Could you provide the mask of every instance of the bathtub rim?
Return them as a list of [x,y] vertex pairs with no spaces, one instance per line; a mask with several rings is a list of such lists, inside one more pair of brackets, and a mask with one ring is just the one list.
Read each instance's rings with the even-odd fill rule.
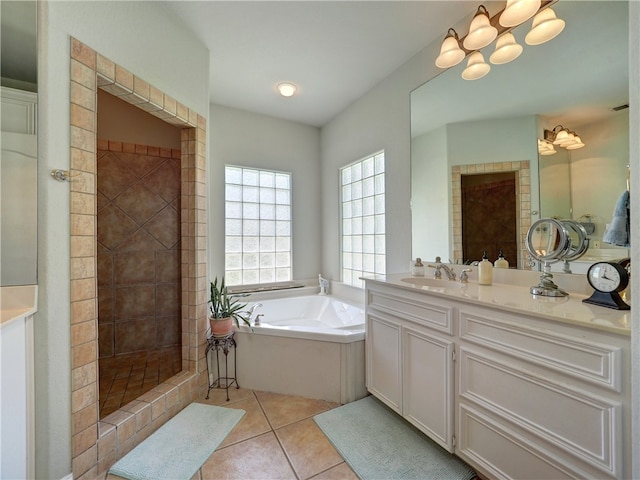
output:
[[251,327],[244,325],[239,327],[236,331],[253,335],[261,335],[320,341],[338,343],[350,343],[364,340],[365,336],[365,324],[358,324],[361,328],[348,329],[309,327],[285,326],[272,325],[265,323],[259,326]]
[[326,327],[279,325],[274,325],[264,321],[258,326],[249,327],[243,324],[235,330],[245,333],[304,339],[338,343],[349,343],[364,340],[365,334],[365,323],[364,319],[365,305],[352,298],[345,298],[345,296],[331,294],[322,296],[318,294],[319,287],[305,287],[292,290],[284,290],[272,292],[262,292],[256,295],[257,299],[252,294],[246,298],[247,304],[274,301],[292,298],[307,297],[317,297],[346,304],[362,310],[364,322],[343,327]]

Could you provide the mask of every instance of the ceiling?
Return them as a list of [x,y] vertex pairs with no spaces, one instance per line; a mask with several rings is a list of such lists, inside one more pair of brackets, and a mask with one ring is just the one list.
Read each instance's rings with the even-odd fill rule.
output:
[[[353,0],[331,1],[184,1],[148,2],[154,5],[161,4],[178,22],[191,31],[206,45],[210,53],[210,84],[211,102],[315,126],[324,125],[435,39],[443,38],[448,27],[474,12],[478,1],[359,1]],[[2,0],[2,76],[36,83],[35,33],[35,2]],[[294,82],[298,87],[298,93],[292,98],[279,97],[275,86],[282,81]]]
[[[315,126],[322,126],[360,97],[436,38],[443,38],[449,25],[475,9],[477,2],[448,1],[163,1],[165,8],[182,21],[210,50],[210,90],[212,103],[238,108]],[[294,82],[299,88],[297,95],[288,99],[276,94],[276,84],[284,81]]]
[[[219,1],[177,1],[149,2],[163,7],[206,45],[210,52],[210,102],[315,126],[322,126],[436,38],[443,38],[448,27],[464,16],[475,10],[478,2],[450,1]],[[2,0],[2,77],[36,83],[35,34],[35,2]],[[294,82],[298,87],[298,93],[292,98],[279,97],[275,86],[282,81]]]
[[[354,0],[284,1],[176,1],[148,2],[163,7],[179,22],[197,36],[210,50],[210,99],[213,103],[268,115],[314,126],[322,126],[364,94],[435,39],[443,38],[447,28],[475,11],[478,1],[358,1]],[[1,1],[1,76],[32,83],[36,82],[35,1]],[[292,98],[281,98],[276,92],[276,85],[284,80],[298,84],[298,93]],[[566,76],[569,90],[584,79]],[[496,2],[488,2],[492,11],[496,9]]]

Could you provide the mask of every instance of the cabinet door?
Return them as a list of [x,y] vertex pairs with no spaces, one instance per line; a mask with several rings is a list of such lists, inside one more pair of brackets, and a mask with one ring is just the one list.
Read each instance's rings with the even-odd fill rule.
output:
[[403,356],[403,416],[449,452],[453,452],[454,411],[453,406],[453,362],[454,342],[429,333],[424,328],[405,326],[402,334]]
[[369,391],[395,411],[401,413],[401,390],[400,324],[389,319],[368,313],[366,325],[367,381],[367,387]]

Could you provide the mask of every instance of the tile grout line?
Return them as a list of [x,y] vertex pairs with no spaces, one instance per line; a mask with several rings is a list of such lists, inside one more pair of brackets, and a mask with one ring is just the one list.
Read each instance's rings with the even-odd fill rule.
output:
[[[281,450],[297,480],[303,480],[298,473],[293,464],[291,459],[283,445],[277,433],[275,428],[273,426],[269,417],[264,409],[260,400],[253,390],[253,393],[264,415],[279,446],[280,450]],[[288,425],[290,425],[297,422],[293,422]],[[283,428],[284,426],[279,427]]]

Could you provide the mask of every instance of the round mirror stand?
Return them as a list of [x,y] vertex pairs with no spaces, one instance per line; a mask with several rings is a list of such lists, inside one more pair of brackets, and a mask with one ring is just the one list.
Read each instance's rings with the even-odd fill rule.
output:
[[553,276],[550,272],[551,264],[560,261],[565,263],[564,270],[570,272],[569,262],[579,258],[587,251],[589,243],[587,233],[583,226],[574,220],[558,220],[551,218],[542,218],[533,223],[526,236],[526,247],[531,256],[543,264],[543,272],[540,278],[539,284],[530,288],[530,293],[537,296],[560,297],[568,296],[567,292],[559,288],[552,280]]
[[569,295],[567,292],[559,288],[552,280],[553,276],[550,272],[550,262],[544,262],[543,269],[544,270],[537,285],[530,288],[530,293],[537,296],[564,297]]

